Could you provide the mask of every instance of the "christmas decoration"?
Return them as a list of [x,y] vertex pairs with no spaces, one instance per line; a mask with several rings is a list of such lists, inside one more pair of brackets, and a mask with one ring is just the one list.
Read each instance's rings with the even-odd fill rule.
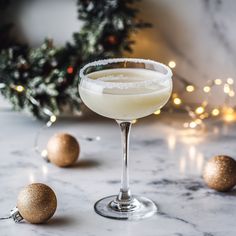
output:
[[[176,71],[177,64],[174,60],[168,62],[169,68],[172,68],[173,73],[173,77],[182,84],[182,89],[173,92],[168,104],[166,111],[170,112],[175,111],[182,111],[188,114],[190,120],[183,123],[183,127],[193,129],[200,128],[204,128],[206,124],[204,121],[208,118],[217,118],[221,120],[226,123],[235,122],[236,120],[236,111],[234,106],[232,106],[232,100],[235,95],[234,83],[234,79],[230,77],[220,79],[220,78],[209,80],[201,86],[197,86],[191,82],[188,81],[188,79],[180,75]],[[209,102],[210,95],[214,94],[214,89],[220,86],[222,93],[223,97],[225,94],[225,99],[217,106],[212,106]],[[202,102],[197,103],[193,104],[188,103],[186,96],[197,92],[199,93],[203,93]],[[158,115],[162,113],[159,109],[158,111],[154,112],[154,115]]]
[[[53,44],[52,40],[46,40],[41,47],[34,49],[23,46],[12,40],[9,33],[12,28],[12,23],[8,22],[0,26],[0,37],[1,47],[6,49],[0,51],[0,91],[13,105],[16,110],[26,109],[33,113],[36,117],[54,117],[59,114],[65,105],[69,106],[71,111],[79,110],[81,101],[77,89],[78,79],[76,75],[80,66],[92,60],[109,57],[119,56],[126,50],[131,52],[131,47],[134,42],[129,39],[129,34],[141,28],[150,27],[150,24],[136,20],[137,9],[132,6],[138,0],[116,0],[112,1],[106,0],[101,1],[91,0],[89,1],[78,1],[78,18],[85,23],[81,30],[73,35],[74,41],[66,44],[64,48],[56,48]],[[174,72],[174,77],[183,84],[183,89],[173,93],[172,98],[169,103],[169,111],[177,109],[187,112],[190,118],[189,122],[183,123],[183,126],[190,129],[201,128],[205,126],[204,120],[210,117],[220,117],[225,122],[232,122],[236,121],[236,113],[234,108],[230,104],[230,99],[235,96],[235,91],[233,86],[234,80],[229,77],[224,79],[218,78],[208,81],[202,86],[197,86],[176,72],[177,64],[174,60],[170,60],[168,64]],[[209,96],[216,86],[222,86],[222,93],[226,94],[225,99],[218,107],[211,107],[208,102]],[[206,95],[201,103],[195,104],[187,104],[183,96],[184,95],[201,91]],[[9,2],[2,0],[0,5],[3,10],[10,7]],[[162,112],[157,111],[153,114],[158,115]]]
[[206,165],[204,170],[203,177],[206,183],[209,187],[218,191],[228,191],[233,188],[236,184],[236,161],[232,158],[228,156],[223,155],[219,155],[212,158],[208,161]]
[[50,162],[60,167],[65,167],[70,166],[74,164],[78,158],[80,152],[80,148],[79,144],[76,139],[72,136],[68,134],[64,133],[58,133],[60,134],[56,134],[52,137],[50,139],[47,146],[47,156]]
[[53,190],[48,186],[44,184],[38,183],[34,183],[32,184],[31,184],[26,187],[19,193],[17,201],[17,207],[21,216],[26,220],[31,223],[35,224],[44,223],[50,219],[52,217],[56,210],[57,205],[57,201],[56,196]]
[[12,218],[15,222],[19,222],[24,219],[29,222],[33,224],[39,224],[47,222],[54,214],[56,210],[57,206],[57,199],[55,194],[53,190],[48,186],[44,184],[40,183],[34,183],[29,185],[22,189],[18,196],[17,203],[17,207],[12,209],[9,216],[5,217],[1,217],[0,220],[3,220]]
[[[204,120],[211,117],[218,117],[222,120],[227,123],[236,121],[236,112],[234,108],[231,104],[231,100],[235,95],[234,82],[233,78],[227,77],[229,78],[221,79],[219,78],[207,81],[207,83],[202,86],[197,86],[192,83],[188,82],[188,80],[182,76],[178,75],[175,69],[177,65],[175,61],[170,61],[168,64],[174,73],[174,77],[178,79],[183,85],[182,91],[174,92],[172,95],[172,97],[169,103],[169,109],[171,110],[175,109],[182,110],[186,111],[190,118],[190,121],[183,124],[183,127],[192,129],[201,127],[200,128],[204,127]],[[209,104],[209,98],[215,87],[221,87],[223,96],[225,93],[225,100],[218,106],[214,107]],[[189,104],[184,100],[183,96],[189,94],[196,92],[202,92],[206,95],[201,97],[204,99],[199,104]]]
[[148,27],[151,25],[136,19],[138,10],[134,7],[134,3],[138,0],[103,0],[99,1],[95,0],[83,1],[83,0],[77,2],[79,20],[83,21],[83,26],[80,32],[74,33],[73,37],[75,41],[67,43],[64,48],[56,48],[51,39],[47,39],[40,47],[34,49],[20,45],[16,42],[12,43],[10,48],[8,44],[10,35],[0,39],[1,45],[6,45],[6,48],[0,51],[0,92],[12,103],[14,108],[18,110],[26,109],[32,113],[36,117],[54,116],[59,114],[65,105],[69,105],[72,111],[80,109],[80,100],[77,87],[79,81],[78,74],[78,70],[83,64],[94,59],[120,56],[125,51],[131,51],[131,47],[134,42],[129,39],[130,34],[142,28]]

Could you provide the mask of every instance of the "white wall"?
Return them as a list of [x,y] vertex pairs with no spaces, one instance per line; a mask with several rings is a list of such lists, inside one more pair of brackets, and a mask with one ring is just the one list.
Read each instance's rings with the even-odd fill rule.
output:
[[[148,0],[143,0],[140,4],[141,14],[142,18],[153,23],[154,29],[143,31],[134,37],[137,42],[133,56],[155,59],[166,63],[170,60],[175,60],[177,63],[176,72],[196,84],[201,85],[210,79],[231,77],[236,78],[236,1],[231,0]],[[19,4],[16,15],[20,27],[26,39],[33,45],[39,45],[47,35],[54,38],[57,44],[63,45],[65,41],[71,40],[72,32],[77,31],[81,25],[76,18],[77,17],[76,6],[76,0],[24,0],[23,4]],[[212,102],[222,102],[223,96],[217,95],[217,99],[212,95]],[[196,100],[200,96],[199,94],[195,96]],[[220,93],[219,89],[214,93]]]
[[[142,14],[147,20],[154,23],[153,29],[139,34],[136,38],[138,42],[136,46],[135,55],[142,57],[149,57],[167,63],[171,58],[177,62],[176,72],[196,84],[201,86],[211,79],[232,77],[236,79],[236,1],[232,0],[226,0],[222,1],[218,0],[146,0],[141,3]],[[219,88],[214,90],[210,98],[212,103],[221,103],[225,96]],[[187,98],[191,100],[199,100],[203,94],[199,93],[198,94]]]
[[72,41],[72,33],[79,30],[81,27],[81,23],[77,19],[77,15],[76,0],[24,0],[19,3],[15,7],[15,13],[16,21],[23,37],[25,40],[30,42],[32,46],[36,46],[41,44],[46,37],[52,37],[57,45],[63,45],[67,41]]

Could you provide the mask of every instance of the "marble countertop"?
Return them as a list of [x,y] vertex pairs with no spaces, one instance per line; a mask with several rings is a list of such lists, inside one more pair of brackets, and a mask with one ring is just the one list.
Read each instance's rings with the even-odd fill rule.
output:
[[[73,134],[79,139],[82,150],[79,161],[73,168],[59,168],[49,163],[44,162],[39,155],[34,152],[33,147],[34,138],[42,123],[21,113],[13,112],[6,108],[0,108],[0,180],[1,184],[0,201],[0,217],[6,216],[16,203],[17,195],[21,188],[32,182],[42,182],[47,184],[55,190],[58,200],[58,207],[54,217],[45,225],[34,225],[24,222],[16,224],[11,220],[0,220],[0,236],[7,236],[15,235],[68,236],[81,235],[85,236],[106,235],[118,236],[172,236],[236,236],[236,219],[236,190],[229,193],[218,193],[206,187],[201,178],[201,173],[205,161],[214,155],[221,154],[235,156],[236,148],[236,126],[225,127],[220,124],[211,125],[207,132],[194,132],[182,129],[178,122],[170,125],[169,121],[163,117],[159,119],[155,117],[138,121],[132,129],[131,138],[131,192],[153,199],[160,206],[160,213],[144,220],[131,222],[113,220],[101,217],[94,212],[93,207],[95,201],[105,196],[118,193],[121,170],[121,156],[120,133],[115,122],[101,118],[87,119],[59,119],[57,124],[44,132],[40,137],[41,148],[45,145],[49,137],[55,133],[64,131]],[[101,140],[91,142],[83,140],[84,136],[94,137],[99,136]]]

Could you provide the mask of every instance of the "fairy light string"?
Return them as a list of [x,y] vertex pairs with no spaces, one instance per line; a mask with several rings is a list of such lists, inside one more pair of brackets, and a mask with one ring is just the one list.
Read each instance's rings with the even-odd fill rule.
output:
[[[235,95],[236,92],[234,88],[234,79],[230,77],[224,79],[217,78],[212,80],[208,80],[203,86],[197,86],[186,79],[175,71],[177,64],[173,59],[167,65],[173,70],[175,78],[182,83],[184,87],[178,92],[174,91],[172,94],[169,105],[171,110],[180,108],[186,112],[190,118],[189,122],[183,123],[183,127],[188,128],[193,128],[202,127],[204,124],[204,120],[211,117],[215,117],[219,116],[226,122],[231,122],[236,121],[236,113],[234,107],[230,104]],[[45,125],[40,129],[35,138],[34,147],[35,151],[45,158],[47,155],[46,150],[40,150],[38,146],[39,137],[43,130],[52,126],[57,120],[57,116],[53,113],[46,107],[41,107],[39,103],[35,98],[30,95],[30,91],[21,84],[11,84],[10,87],[18,93],[24,93],[29,102],[35,106],[40,107],[42,112],[49,118]],[[215,87],[220,87],[223,95],[225,93],[224,102],[219,106],[211,107],[209,104],[209,100]],[[205,95],[203,101],[198,104],[192,105],[186,103],[183,95],[199,92],[202,91]],[[68,66],[67,72],[72,74],[73,68]],[[153,113],[155,115],[160,115],[162,110],[158,110]],[[4,83],[0,83],[0,89],[4,89],[6,85]],[[94,140],[94,138],[86,137],[81,137],[89,141]],[[131,123],[135,124],[138,120],[135,120]]]
[[[172,107],[180,107],[187,112],[190,118],[190,121],[183,124],[184,128],[194,128],[201,127],[204,125],[203,121],[207,118],[221,116],[224,122],[231,122],[236,121],[236,113],[233,106],[230,105],[230,101],[235,95],[234,82],[233,78],[230,77],[223,80],[218,78],[213,80],[208,80],[206,84],[201,87],[189,82],[183,77],[179,75],[175,72],[175,69],[177,65],[175,61],[170,61],[168,64],[170,68],[174,71],[174,75],[184,86],[184,89],[178,93],[179,92],[173,92],[170,105]],[[186,105],[183,97],[179,94],[192,93],[200,90],[204,91],[205,97],[202,102],[194,106]],[[225,98],[224,103],[220,106],[210,107],[209,102],[210,96],[212,95],[212,91],[216,87],[221,87],[222,91],[222,94],[225,94]]]
[[[40,107],[41,111],[46,115],[44,116],[48,117],[48,118],[46,122],[38,131],[35,136],[34,141],[34,151],[42,157],[45,161],[49,162],[47,155],[47,150],[39,147],[39,140],[41,135],[44,130],[49,128],[56,123],[57,119],[58,121],[56,114],[55,114],[49,109],[45,107],[42,107],[38,101],[33,97],[30,95],[30,91],[22,85],[14,85],[12,84],[10,85],[11,89],[12,89],[19,93],[24,93],[25,96],[30,103],[35,106]],[[96,141],[100,141],[101,137],[99,136],[93,137],[83,136],[79,136],[78,138],[89,142]],[[0,83],[0,89],[5,87],[6,85],[2,83]]]

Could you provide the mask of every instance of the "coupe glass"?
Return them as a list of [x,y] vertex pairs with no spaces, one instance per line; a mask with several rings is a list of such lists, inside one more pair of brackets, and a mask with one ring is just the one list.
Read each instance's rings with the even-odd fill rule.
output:
[[108,196],[96,202],[94,208],[97,213],[105,217],[116,219],[135,220],[149,217],[156,213],[158,209],[156,204],[147,197],[132,195],[129,186],[129,137],[132,120],[147,116],[164,106],[170,97],[172,89],[172,73],[169,67],[155,61],[142,59],[122,58],[95,61],[87,64],[80,71],[80,75],[81,81],[79,86],[79,90],[82,101],[93,111],[103,116],[115,119],[121,130],[123,154],[122,157],[122,165],[121,186],[118,195]]

